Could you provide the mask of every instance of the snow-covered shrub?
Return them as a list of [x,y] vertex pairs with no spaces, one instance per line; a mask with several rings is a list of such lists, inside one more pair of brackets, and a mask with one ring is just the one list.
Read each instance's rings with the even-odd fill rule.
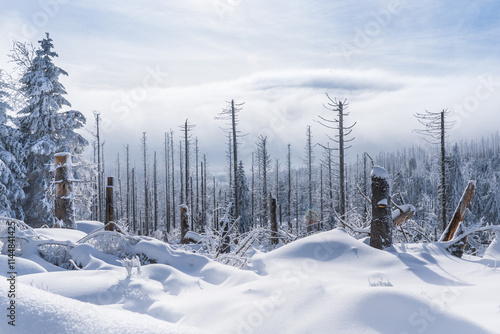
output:
[[89,235],[83,239],[78,242],[81,244],[88,244],[98,250],[104,253],[114,255],[121,258],[126,258],[134,255],[131,246],[136,244],[139,240],[135,237],[133,237],[116,232],[112,231],[99,231]]
[[121,260],[120,261],[127,272],[127,277],[131,277],[132,275],[133,268],[136,267],[137,269],[137,275],[141,275],[141,262],[138,256],[136,256],[129,258],[125,258]]
[[72,269],[73,265],[71,262],[71,257],[69,253],[70,245],[66,244],[58,243],[43,243],[38,246],[38,252],[41,257],[46,261],[52,264],[60,267],[66,269]]

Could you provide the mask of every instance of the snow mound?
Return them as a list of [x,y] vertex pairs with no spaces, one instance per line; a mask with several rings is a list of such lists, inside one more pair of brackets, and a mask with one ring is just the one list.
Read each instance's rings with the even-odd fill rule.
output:
[[[145,334],[156,333],[160,334],[167,333],[181,334],[186,333],[203,333],[204,331],[177,324],[173,324],[140,314],[124,310],[115,309],[91,304],[60,296],[20,283],[17,288],[21,291],[16,299],[17,307],[16,327],[9,326],[6,321],[0,321],[0,333],[48,333],[59,334],[66,333],[79,334],[102,333],[113,334],[132,333]],[[4,285],[0,285],[0,303],[5,306],[8,302]]]
[[389,174],[385,168],[378,166],[373,166],[371,173],[371,177],[381,178],[385,179],[389,179]]
[[62,228],[61,229],[53,228],[37,228],[33,230],[40,236],[43,236],[49,239],[60,241],[69,241],[76,242],[81,239],[87,235],[87,233],[78,230]]
[[[180,249],[153,238],[122,235],[115,232],[96,232],[77,242],[72,241],[80,231],[54,229],[42,236],[27,228],[22,234],[27,241],[22,250],[22,256],[16,258],[18,271],[17,325],[13,332],[4,321],[0,325],[0,333],[29,333],[33,332],[68,333],[214,333],[427,333],[493,333],[500,325],[499,285],[500,271],[493,265],[474,258],[460,259],[452,256],[439,244],[398,244],[383,251],[369,247],[365,242],[355,239],[342,229],[319,233],[296,241],[266,254],[255,251],[248,261],[249,270],[242,270],[222,264],[204,256]],[[60,250],[76,264],[67,268],[56,265],[41,254],[39,246],[46,242],[53,243],[48,250]],[[0,303],[7,303],[6,283],[0,286]],[[488,251],[489,256],[499,256],[496,242]]]
[[[30,274],[48,272],[43,267],[36,263],[27,259],[21,258],[19,257],[15,259],[15,269],[18,275],[26,275]],[[0,254],[0,275],[3,276],[8,277],[7,273],[11,271],[8,266],[8,256]]]
[[340,228],[329,231],[316,234],[296,241],[266,254],[260,253],[256,253],[249,261],[249,267],[258,273],[264,275],[268,274],[269,270],[274,271],[282,264],[288,265],[287,261],[298,262],[300,259],[304,264],[321,263],[339,265],[345,263],[353,263],[362,259],[365,261],[371,259],[377,263],[388,261],[394,261],[394,257],[386,251],[381,251],[373,248],[360,241],[353,238],[343,229]]
[[77,228],[77,230],[81,231],[87,234],[92,232],[100,228],[104,227],[104,225],[102,222],[94,221],[78,221],[76,222]]

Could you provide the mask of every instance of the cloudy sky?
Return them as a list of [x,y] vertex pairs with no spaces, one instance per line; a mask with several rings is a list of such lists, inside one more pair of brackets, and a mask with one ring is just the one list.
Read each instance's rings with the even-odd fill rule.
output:
[[247,134],[242,140],[241,150],[246,163],[259,135],[269,136],[272,157],[284,160],[287,143],[291,143],[297,165],[304,151],[306,126],[311,125],[315,143],[326,143],[328,130],[317,124],[318,115],[330,116],[322,104],[327,102],[325,94],[349,101],[349,121],[357,123],[352,133],[356,138],[350,151],[351,159],[365,150],[374,155],[380,151],[391,151],[422,142],[412,129],[420,127],[413,114],[426,110],[437,111],[448,107],[456,124],[450,134],[450,140],[475,139],[498,130],[500,122],[500,39],[499,2],[492,0],[469,1],[401,0],[338,1],[334,0],[163,0],[135,1],[55,0],[21,1],[0,0],[0,67],[9,71],[12,67],[7,58],[13,40],[37,43],[48,31],[59,55],[55,63],[68,72],[70,77],[61,78],[73,108],[82,111],[88,118],[89,128],[93,127],[92,110],[102,112],[106,153],[115,156],[127,142],[138,153],[141,134],[146,131],[151,150],[161,150],[165,131],[173,129],[180,140],[179,126],[187,119],[194,124],[193,135],[199,138],[201,152],[206,154],[213,169],[222,164],[225,139],[222,122],[213,119],[229,100],[245,103],[240,115],[240,131]]

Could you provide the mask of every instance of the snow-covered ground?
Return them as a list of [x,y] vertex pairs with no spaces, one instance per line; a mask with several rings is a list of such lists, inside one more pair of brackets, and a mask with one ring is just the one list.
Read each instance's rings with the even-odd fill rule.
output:
[[[452,256],[437,244],[402,244],[383,251],[371,248],[362,240],[356,240],[341,229],[320,233],[294,242],[267,253],[253,252],[244,270],[224,265],[200,255],[176,249],[152,238],[137,238],[130,240],[113,239],[108,241],[120,247],[113,249],[97,244],[105,237],[85,239],[86,234],[98,228],[98,224],[88,222],[79,224],[80,231],[45,229],[36,229],[23,245],[23,253],[16,258],[17,283],[16,290],[16,327],[9,326],[4,314],[0,326],[0,333],[498,333],[500,326],[500,269],[496,268],[500,257],[500,243],[497,239],[482,258],[467,256],[461,259]],[[49,240],[59,244],[61,249],[70,249],[66,256],[82,269],[64,269],[45,261],[31,244]],[[157,263],[140,266],[115,256],[112,252],[142,255]],[[8,282],[4,277],[0,286],[0,301],[5,314],[8,302]],[[6,255],[1,255],[0,274],[6,276],[8,271]],[[130,276],[126,271],[133,266]]]

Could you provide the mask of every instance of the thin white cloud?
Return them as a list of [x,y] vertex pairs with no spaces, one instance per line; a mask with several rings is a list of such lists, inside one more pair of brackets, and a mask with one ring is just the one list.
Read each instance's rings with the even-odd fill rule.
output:
[[[416,141],[412,129],[417,126],[412,115],[425,109],[437,110],[472,101],[481,75],[499,78],[500,26],[494,17],[500,6],[494,1],[460,1],[450,2],[400,0],[400,10],[391,12],[393,1],[375,0],[359,2],[320,0],[247,0],[235,1],[221,14],[212,0],[156,1],[92,1],[62,1],[56,13],[35,27],[36,34],[26,39],[35,43],[49,30],[59,56],[56,63],[69,72],[70,77],[63,79],[73,106],[91,116],[91,110],[99,109],[110,124],[107,135],[107,149],[120,150],[123,143],[138,142],[143,131],[148,131],[151,143],[160,146],[164,131],[178,126],[187,118],[198,125],[193,133],[201,139],[201,149],[219,160],[224,160],[224,136],[213,117],[231,98],[246,102],[241,117],[241,131],[250,134],[243,139],[242,149],[248,152],[260,132],[273,138],[273,154],[280,155],[289,141],[295,149],[295,156],[301,156],[306,125],[312,125],[316,141],[325,141],[324,131],[314,121],[318,113],[324,113],[325,92],[350,101],[351,120],[359,122],[353,133],[357,137],[351,154],[379,148],[388,150]],[[2,9],[0,16],[0,50],[0,67],[8,69],[6,54],[11,46],[11,36],[22,36],[23,29],[33,23],[34,14],[47,12],[41,4],[0,0]],[[481,135],[486,131],[493,131],[498,122],[495,109],[499,96],[495,86],[492,93],[469,113],[455,133],[456,138]],[[157,68],[166,74],[143,94],[143,83],[149,69]],[[126,113],[123,107],[131,97],[131,101]]]

